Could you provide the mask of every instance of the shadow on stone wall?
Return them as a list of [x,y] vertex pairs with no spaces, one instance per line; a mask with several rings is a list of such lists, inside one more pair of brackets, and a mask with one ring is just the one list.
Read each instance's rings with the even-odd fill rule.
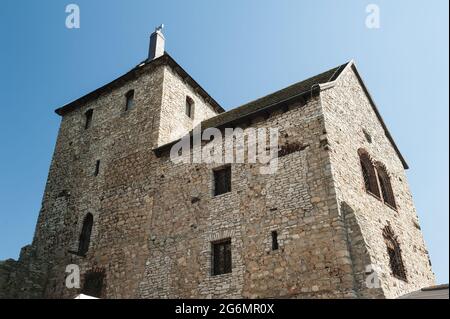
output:
[[363,236],[355,213],[352,207],[345,202],[341,202],[341,211],[345,226],[347,238],[347,243],[352,262],[354,282],[354,288],[358,298],[385,298],[382,288],[369,288],[366,283],[366,278],[371,274],[367,272],[367,266],[372,265],[372,261],[367,248],[367,244]]

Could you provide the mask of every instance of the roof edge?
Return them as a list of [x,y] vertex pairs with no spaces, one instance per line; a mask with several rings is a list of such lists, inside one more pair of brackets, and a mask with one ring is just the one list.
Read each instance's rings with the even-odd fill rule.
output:
[[[311,89],[292,96],[283,100],[264,106],[264,107],[244,115],[232,120],[230,120],[213,127],[220,129],[222,129],[228,125],[233,126],[238,124],[236,123],[244,122],[249,119],[260,114],[271,112],[276,108],[286,106],[299,100],[306,101],[304,100],[312,95],[319,93],[312,88]],[[173,145],[179,142],[182,138],[178,138],[165,144],[154,147],[153,151],[159,155],[161,154]],[[194,130],[190,130],[186,135],[192,136]],[[201,127],[202,132],[206,129],[211,127]],[[200,125],[204,122],[202,121],[199,125]]]
[[324,84],[320,85],[322,90],[328,89],[333,87],[339,79],[344,70],[348,68],[352,69],[356,75],[360,84],[369,100],[370,103],[384,131],[386,136],[390,142],[397,154],[405,170],[410,168],[406,161],[404,157],[400,151],[388,129],[369,91],[358,70],[355,62],[356,61],[352,60],[346,64],[344,69],[340,71],[334,80]]
[[216,112],[221,113],[225,112],[225,111],[216,100],[209,95],[177,62],[166,52],[162,56],[150,61],[147,59],[138,64],[137,66],[110,82],[84,95],[83,96],[56,109],[55,113],[62,116],[74,110],[84,104],[97,98],[109,89],[118,86],[131,79],[137,76],[137,72],[141,72],[148,68],[166,64],[172,67],[176,73],[180,74],[180,77],[194,88],[195,92],[202,96],[208,104],[209,102]]
[[[322,85],[336,82],[336,80],[342,72],[352,61],[337,66],[335,71],[328,80],[329,82],[322,83],[312,85],[309,89],[288,97],[282,100],[268,104],[263,107],[234,119],[222,123],[213,127],[221,129],[227,125],[233,126],[237,123],[245,121],[255,116],[273,111],[275,108],[284,107],[288,104],[293,103],[298,100],[304,101],[310,97],[320,94],[322,89]],[[159,156],[172,146],[181,140],[181,137],[165,144],[154,146],[153,151]],[[236,108],[244,107],[249,104],[274,94],[287,88],[287,87],[271,93],[257,99],[244,104]],[[191,136],[193,131],[191,131],[185,134]],[[209,127],[201,127],[202,131]],[[294,84],[292,85],[298,84],[298,82]],[[226,112],[234,110],[232,109]],[[200,125],[204,122],[203,120]]]

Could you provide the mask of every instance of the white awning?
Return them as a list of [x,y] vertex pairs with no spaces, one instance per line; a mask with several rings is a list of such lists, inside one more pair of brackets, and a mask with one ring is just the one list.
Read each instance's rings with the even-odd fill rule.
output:
[[92,296],[91,296],[83,294],[81,294],[77,295],[74,299],[100,299]]

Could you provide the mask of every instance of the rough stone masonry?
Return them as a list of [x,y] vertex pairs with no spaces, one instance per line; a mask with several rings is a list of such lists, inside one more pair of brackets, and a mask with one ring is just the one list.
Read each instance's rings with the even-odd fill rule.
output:
[[[19,261],[9,260],[0,263],[0,298],[72,298],[81,292],[105,298],[392,298],[434,284],[434,277],[405,173],[407,165],[385,125],[353,62],[347,63],[227,112],[179,65],[163,49],[164,39],[160,29],[152,35],[154,52],[150,52],[149,58],[116,80],[56,110],[62,119],[32,245],[23,247]],[[172,144],[199,124],[204,128],[279,128],[279,166],[276,174],[263,175],[259,173],[260,163],[231,164],[230,192],[215,196],[214,173],[221,165],[203,163],[191,164],[173,163],[168,155]],[[74,263],[80,267],[81,280],[80,289],[67,289],[65,266]],[[214,268],[220,262],[228,263],[229,271],[216,275]],[[228,255],[222,259],[215,255],[221,246]]]

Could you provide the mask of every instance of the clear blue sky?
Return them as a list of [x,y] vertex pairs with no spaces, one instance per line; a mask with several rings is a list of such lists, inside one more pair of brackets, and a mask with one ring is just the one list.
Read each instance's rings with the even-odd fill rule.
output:
[[[31,242],[60,120],[53,112],[55,108],[75,99],[124,73],[146,57],[149,35],[158,24],[165,23],[166,49],[218,102],[228,109],[352,59],[356,62],[392,134],[411,167],[407,173],[438,282],[448,282],[449,234],[448,168],[449,164],[449,97],[448,0],[418,1],[380,0],[330,1],[242,1],[116,1],[94,0],[46,1],[2,0],[0,4],[0,94],[1,98],[0,143],[0,259],[18,256],[20,247]],[[65,6],[70,3],[79,4],[81,11],[81,29],[71,31],[65,27]],[[366,5],[370,3],[379,4],[381,29],[365,28]]]

